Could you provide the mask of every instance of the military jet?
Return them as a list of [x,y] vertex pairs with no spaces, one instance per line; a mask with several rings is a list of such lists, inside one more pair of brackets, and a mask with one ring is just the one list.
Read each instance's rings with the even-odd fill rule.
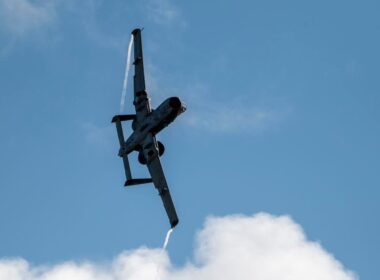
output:
[[[167,99],[155,109],[151,108],[150,100],[146,91],[144,73],[143,56],[141,34],[142,29],[136,29],[132,31],[134,47],[134,99],[133,103],[136,113],[128,115],[116,115],[112,118],[112,122],[115,123],[120,146],[119,155],[123,160],[126,178],[125,186],[130,186],[148,183],[153,183],[159,194],[162,200],[172,228],[178,224],[178,219],[161,163],[160,158],[163,154],[165,149],[163,144],[156,140],[156,135],[167,126],[176,119],[176,117],[187,110],[185,104],[181,102],[178,97],[171,97]],[[133,151],[138,152],[138,161],[142,164],[147,166],[151,178],[132,178],[128,156]],[[122,123],[124,121],[132,121],[132,133],[126,141],[124,137]]]

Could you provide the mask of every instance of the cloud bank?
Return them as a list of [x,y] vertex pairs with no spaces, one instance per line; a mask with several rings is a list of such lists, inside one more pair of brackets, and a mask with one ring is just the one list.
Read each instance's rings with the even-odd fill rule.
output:
[[238,215],[222,217],[212,217],[208,218],[203,229],[198,233],[194,255],[194,261],[188,263],[182,267],[176,267],[172,265],[166,252],[156,249],[141,248],[124,252],[108,263],[78,262],[68,262],[51,266],[32,266],[24,259],[0,259],[0,280],[60,280],[64,279],[79,280],[125,280],[150,279],[185,280],[189,279],[206,280],[232,279],[249,280],[356,280],[357,276],[348,270],[318,243],[307,240],[302,228],[287,216],[276,217],[265,213],[261,213],[253,216]]

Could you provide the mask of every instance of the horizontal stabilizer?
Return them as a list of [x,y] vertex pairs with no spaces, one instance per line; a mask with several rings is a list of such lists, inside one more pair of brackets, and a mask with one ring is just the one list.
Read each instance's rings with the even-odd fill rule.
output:
[[124,186],[129,186],[142,184],[151,183],[152,181],[152,179],[148,178],[145,178],[141,179],[129,179],[125,182]]
[[135,114],[130,114],[128,115],[116,115],[113,117],[111,122],[113,123],[117,121],[126,121],[133,120],[137,117],[136,116]]

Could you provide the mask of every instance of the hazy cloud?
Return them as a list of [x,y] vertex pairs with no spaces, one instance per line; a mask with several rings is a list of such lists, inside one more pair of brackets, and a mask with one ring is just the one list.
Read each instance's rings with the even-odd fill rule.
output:
[[146,77],[148,92],[152,98],[152,103],[153,107],[157,107],[163,100],[171,96],[178,96],[186,103],[188,111],[178,119],[182,124],[204,131],[218,133],[238,133],[242,132],[249,133],[258,133],[272,128],[283,121],[292,111],[291,106],[273,98],[264,102],[265,97],[260,97],[253,95],[246,95],[242,94],[237,97],[232,97],[227,100],[218,100],[214,95],[210,94],[211,90],[204,84],[199,82],[194,82],[191,84],[171,85],[156,66],[148,61],[145,64]]
[[0,0],[0,20],[3,30],[4,30],[16,37],[20,37],[25,35],[29,32],[50,26],[56,19],[56,7],[57,1],[41,1],[19,0]]
[[51,266],[33,266],[23,259],[0,260],[0,279],[15,280],[58,280],[62,279],[81,280],[130,280],[134,279],[203,280],[236,279],[242,280],[263,279],[300,280],[356,280],[357,276],[348,270],[318,243],[307,240],[302,228],[287,216],[276,217],[265,213],[261,213],[253,216],[236,215],[224,217],[214,217],[208,218],[203,229],[199,232],[195,249],[195,259],[182,267],[175,267],[170,261],[167,254],[158,249],[141,248],[122,253],[109,263],[77,262],[68,262]]
[[181,11],[172,3],[168,0],[147,0],[145,8],[146,8],[149,19],[158,24],[171,24],[175,22],[178,23],[179,21],[182,25],[186,23],[184,21],[181,17]]
[[255,134],[265,131],[274,127],[284,119],[291,112],[291,108],[287,105],[281,102],[273,100],[263,101],[263,97],[258,97],[254,95],[241,95],[238,97],[232,97],[227,100],[220,100],[209,94],[210,90],[202,84],[195,83],[182,91],[178,90],[174,92],[181,92],[181,97],[187,105],[188,109],[185,114],[186,114],[181,120],[184,124],[203,131],[218,133],[238,133],[242,132]]
[[102,126],[95,124],[91,122],[86,122],[82,123],[83,134],[86,142],[92,145],[103,148],[111,146],[115,140],[115,135],[116,133],[114,127],[110,124],[106,126]]
[[257,133],[269,128],[281,119],[281,117],[285,112],[276,111],[276,110],[268,108],[262,108],[248,105],[243,103],[238,102],[234,104],[216,103],[211,106],[201,106],[197,108],[192,112],[188,109],[188,115],[184,118],[184,122],[191,126],[207,131],[232,133],[244,131],[251,133]]
[[[78,29],[82,31],[86,38],[92,41],[98,46],[109,48],[122,52],[124,47],[124,37],[119,36],[107,33],[107,31],[103,31],[99,25],[97,16],[98,10],[102,8],[103,1],[97,0],[83,0],[81,1],[69,0],[0,0],[0,30],[7,35],[7,42],[4,42],[0,53],[6,54],[12,49],[13,45],[26,38],[33,38],[37,35],[37,42],[43,41],[47,39],[51,41],[59,40],[64,31],[64,27],[65,17],[70,16],[70,21],[77,25]],[[48,31],[54,30],[54,33]]]

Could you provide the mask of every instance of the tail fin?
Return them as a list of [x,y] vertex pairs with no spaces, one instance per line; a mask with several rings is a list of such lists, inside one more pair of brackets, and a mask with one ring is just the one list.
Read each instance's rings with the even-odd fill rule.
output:
[[[131,172],[128,158],[127,154],[122,154],[121,156],[123,160],[124,167],[126,179],[125,186],[139,185],[142,184],[151,183],[153,179],[149,178],[137,179],[132,179],[132,175]],[[116,124],[116,126],[119,142],[121,149],[124,147],[125,143],[122,125],[121,122],[122,121],[126,120],[127,117],[119,116],[115,116],[112,121]],[[134,115],[128,115],[126,116],[131,116],[131,120]]]
[[[117,119],[113,122],[115,122],[118,136],[120,147],[123,148],[125,144],[125,143],[121,121],[120,119]],[[132,178],[129,162],[128,157],[127,155],[122,155],[122,156],[124,167],[126,178],[127,180],[131,180]]]
[[151,178],[143,178],[141,179],[130,179],[126,181],[124,186],[130,186],[144,184],[153,182]]

